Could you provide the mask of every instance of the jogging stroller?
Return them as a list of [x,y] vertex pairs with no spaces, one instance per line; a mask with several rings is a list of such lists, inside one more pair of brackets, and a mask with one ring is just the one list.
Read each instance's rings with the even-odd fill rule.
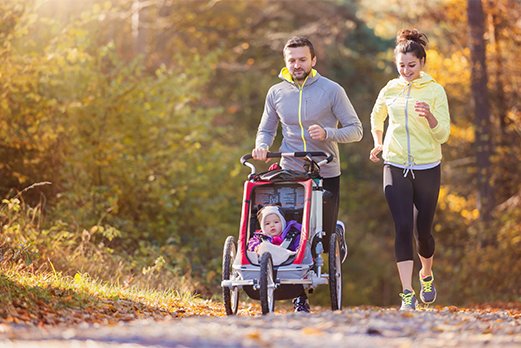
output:
[[[331,198],[331,193],[323,189],[320,174],[320,166],[330,162],[334,156],[321,152],[297,152],[293,153],[268,153],[268,158],[293,157],[303,157],[305,162],[304,171],[280,169],[257,173],[254,165],[247,161],[253,158],[251,154],[244,155],[240,160],[242,164],[252,169],[244,186],[241,220],[238,241],[232,235],[226,238],[223,253],[222,276],[221,284],[224,304],[227,315],[234,315],[238,312],[239,292],[241,288],[251,299],[260,300],[263,315],[274,311],[274,301],[292,299],[300,295],[303,289],[312,291],[319,285],[329,283],[331,306],[332,310],[342,309],[342,265],[339,236],[335,233],[330,236],[328,256],[328,274],[323,273],[324,259],[322,255],[324,251],[322,238],[325,234],[322,225],[322,210],[323,202]],[[270,245],[269,250],[261,254],[247,250],[248,241],[253,235],[258,226],[257,213],[265,204],[280,203],[287,220],[295,220],[302,224],[299,247],[296,252],[291,252],[283,247],[292,243],[281,244],[282,246]],[[327,157],[317,163],[314,157]]]

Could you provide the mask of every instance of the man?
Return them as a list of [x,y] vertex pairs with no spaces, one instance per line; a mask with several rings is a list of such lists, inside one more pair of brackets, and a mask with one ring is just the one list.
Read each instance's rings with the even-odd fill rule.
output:
[[[340,166],[338,144],[359,141],[362,137],[363,132],[361,123],[344,89],[338,84],[322,76],[314,69],[317,59],[312,43],[304,37],[292,37],[286,44],[283,50],[285,65],[279,76],[283,81],[271,87],[267,95],[264,110],[257,134],[255,148],[252,152],[253,158],[259,160],[266,160],[267,153],[275,138],[279,121],[281,122],[283,138],[279,151],[284,152],[313,151],[322,151],[334,156],[333,161],[321,167],[324,188],[333,194],[332,199],[324,205],[323,214],[325,236],[324,247],[328,249],[330,235],[336,230],[341,239],[341,256],[343,262],[347,254],[347,247],[345,241],[345,228],[343,223],[337,220],[338,213],[340,178]],[[296,158],[281,158],[281,166],[288,169],[303,170],[303,160]],[[293,301],[296,311],[309,312],[309,304],[304,291],[301,296]],[[342,127],[337,129],[339,122]]]

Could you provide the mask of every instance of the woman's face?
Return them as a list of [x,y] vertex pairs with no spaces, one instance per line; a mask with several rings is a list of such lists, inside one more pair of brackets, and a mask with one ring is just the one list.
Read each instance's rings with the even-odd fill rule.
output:
[[397,69],[399,73],[406,81],[410,82],[420,77],[420,72],[424,65],[424,59],[421,60],[412,53],[407,53],[405,54],[401,53],[397,53],[396,59]]
[[274,237],[280,235],[282,232],[282,223],[280,217],[276,214],[268,214],[264,220],[264,230],[269,236]]

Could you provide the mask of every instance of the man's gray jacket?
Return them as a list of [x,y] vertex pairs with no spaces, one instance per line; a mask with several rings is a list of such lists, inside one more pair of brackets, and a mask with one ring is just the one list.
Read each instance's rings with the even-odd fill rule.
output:
[[[362,125],[344,89],[338,84],[322,76],[314,68],[307,78],[302,88],[294,82],[287,68],[283,68],[279,76],[283,81],[271,87],[267,95],[264,110],[257,134],[256,141],[256,147],[270,148],[275,138],[279,121],[281,122],[283,139],[279,151],[284,152],[315,151],[322,151],[334,156],[333,162],[321,167],[321,176],[325,178],[332,178],[341,175],[340,167],[338,143],[346,143],[359,141],[362,137],[363,133]],[[303,160],[289,157],[281,158],[281,166],[286,169],[303,170]],[[325,140],[312,140],[307,128],[315,123],[325,129],[327,134]],[[337,128],[340,122],[342,128]]]

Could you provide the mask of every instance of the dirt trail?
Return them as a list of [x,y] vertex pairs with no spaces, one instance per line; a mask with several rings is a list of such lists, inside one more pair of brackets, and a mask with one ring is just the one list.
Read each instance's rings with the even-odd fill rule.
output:
[[358,348],[373,347],[394,347],[398,348],[419,347],[499,347],[504,348],[521,347],[521,316],[506,310],[464,310],[453,307],[438,309],[424,309],[413,312],[400,312],[395,309],[353,307],[334,312],[328,310],[307,314],[273,314],[265,316],[206,317],[174,318],[162,321],[144,320],[121,322],[116,325],[82,324],[74,326],[39,327],[17,324],[0,324],[0,347],[35,347],[50,348],[73,347],[109,347],[119,346],[128,348],[141,347],[315,347],[325,348],[352,347]]

